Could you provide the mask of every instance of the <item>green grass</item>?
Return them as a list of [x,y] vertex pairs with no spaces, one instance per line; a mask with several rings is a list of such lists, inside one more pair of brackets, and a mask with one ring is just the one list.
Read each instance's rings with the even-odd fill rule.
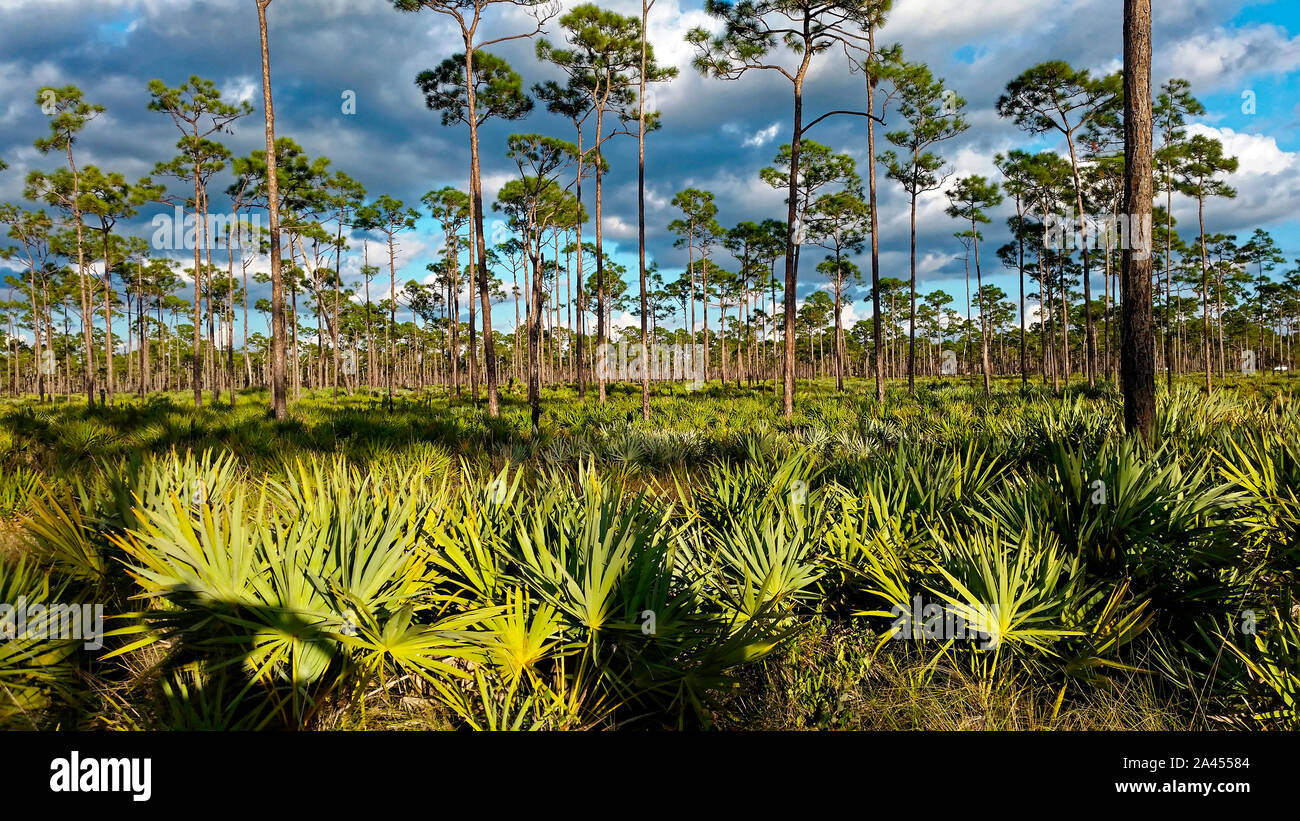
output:
[[[358,395],[307,394],[284,423],[269,419],[264,392],[196,409],[184,394],[122,400],[113,408],[7,400],[0,403],[0,579],[8,594],[104,603],[113,633],[100,653],[15,639],[0,656],[0,726],[115,728],[565,728],[1145,729],[1297,726],[1297,570],[1300,560],[1300,420],[1290,378],[1229,379],[1207,398],[1190,378],[1160,399],[1157,442],[1137,445],[1123,437],[1121,400],[1111,385],[1059,394],[999,378],[990,397],[968,382],[891,383],[884,403],[860,380],[839,396],[828,382],[800,383],[793,419],[784,420],[770,388],[659,389],[649,423],[640,419],[638,387],[612,384],[604,406],[567,388],[545,391],[541,429],[532,432],[522,396],[504,393],[501,418],[440,392]],[[893,641],[893,608],[919,597],[997,637],[992,644],[934,638]],[[1256,634],[1240,632],[1253,612]]]

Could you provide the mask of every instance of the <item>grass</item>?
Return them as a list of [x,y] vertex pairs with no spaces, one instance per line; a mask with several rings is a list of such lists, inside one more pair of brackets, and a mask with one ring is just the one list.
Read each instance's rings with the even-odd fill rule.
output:
[[[15,637],[0,649],[0,726],[113,728],[363,728],[592,729],[641,728],[1062,729],[1296,728],[1297,568],[1300,564],[1300,418],[1289,378],[1229,379],[1207,398],[1191,381],[1160,397],[1157,442],[1137,445],[1121,435],[1122,403],[1109,385],[1057,394],[999,379],[991,396],[965,383],[892,384],[883,403],[868,383],[800,385],[793,419],[783,420],[769,388],[661,389],[643,423],[636,386],[612,385],[604,406],[564,388],[545,392],[542,427],[532,432],[521,396],[505,393],[501,418],[439,392],[400,392],[390,407],[377,395],[307,394],[281,424],[268,419],[262,392],[195,410],[182,394],[123,401],[115,408],[0,402],[0,585],[7,597],[103,603],[111,631],[103,651]],[[897,620],[919,598],[934,609],[900,641]],[[977,628],[983,641],[967,641],[942,631],[945,621]]]

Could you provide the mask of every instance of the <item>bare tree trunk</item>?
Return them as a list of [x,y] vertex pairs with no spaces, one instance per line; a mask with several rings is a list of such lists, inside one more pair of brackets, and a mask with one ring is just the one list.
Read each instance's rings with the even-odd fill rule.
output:
[[243,355],[245,370],[246,387],[251,387],[253,379],[252,368],[248,342],[248,301],[247,264],[244,258],[244,251],[242,245],[242,232],[237,233],[243,280],[242,297],[242,321],[241,326]]
[[1108,377],[1110,372],[1110,341],[1111,337],[1110,306],[1110,278],[1112,266],[1111,253],[1111,234],[1107,228],[1105,239],[1104,273],[1103,288],[1103,313],[1104,331],[1102,369],[1103,378]]
[[[1026,389],[1028,380],[1026,343],[1027,327],[1025,296],[1025,275],[1023,225],[1020,223],[1023,219],[1020,198],[1016,197],[1019,288],[1020,330],[1020,367],[1022,380],[1022,389]],[[1040,310],[1040,323],[1042,318]]]
[[834,292],[834,344],[836,391],[842,393],[844,389],[844,364],[843,360],[844,348],[842,317],[842,299],[843,281],[838,249],[837,251],[836,274]]
[[213,404],[218,403],[221,398],[218,374],[219,369],[214,322],[216,310],[213,303],[214,293],[213,274],[215,269],[212,260],[211,238],[209,237],[207,219],[209,205],[206,190],[201,192],[202,200],[202,237],[205,259],[204,271],[207,285],[206,302],[209,349],[211,364],[209,376]]
[[106,389],[108,405],[112,405],[114,401],[114,369],[113,352],[111,267],[108,226],[105,225],[103,233],[104,247],[104,266],[103,283],[104,313],[106,321],[105,345],[106,361]]
[[[913,192],[910,198],[910,254],[909,258],[910,282],[909,344],[908,349],[908,383],[909,393],[915,394],[915,363],[916,313],[916,205],[915,180],[913,180]],[[916,157],[913,157],[913,167],[915,167]]]
[[364,323],[366,336],[366,381],[367,395],[373,387],[375,378],[374,357],[374,349],[371,326],[371,312],[370,283],[372,275],[368,270],[368,241],[363,241],[363,275],[365,286],[365,300],[366,310]]
[[[601,153],[603,128],[604,104],[598,103],[596,107],[596,143],[597,155],[595,169],[595,209],[594,213],[595,227],[597,297],[597,346],[603,346],[606,341],[607,326],[606,321],[606,298],[604,278],[603,239],[603,166]],[[603,404],[606,400],[607,390],[607,373],[597,373],[598,401]]]
[[83,339],[85,354],[85,386],[88,405],[93,405],[95,388],[95,367],[93,341],[93,330],[91,320],[91,304],[85,270],[84,245],[84,233],[80,205],[79,174],[73,158],[70,138],[67,147],[67,157],[73,180],[73,196],[72,207],[76,238],[78,275],[80,294]]
[[798,198],[798,180],[802,135],[803,81],[812,55],[806,49],[794,83],[793,122],[787,200],[787,241],[785,251],[785,291],[784,295],[785,343],[784,380],[782,406],[783,416],[788,419],[792,417],[795,373],[795,331],[797,284],[796,246],[799,240],[796,223],[796,210]]
[[1086,217],[1083,206],[1083,190],[1072,134],[1066,134],[1074,176],[1076,203],[1080,227],[1080,233],[1083,240],[1081,247],[1085,311],[1085,335],[1083,351],[1083,367],[1090,388],[1095,386],[1094,362],[1095,358],[1095,345],[1094,326],[1091,308],[1090,261],[1088,250]]
[[[230,407],[234,408],[236,403],[235,368],[234,357],[233,332],[234,310],[233,296],[234,286],[233,268],[234,250],[230,242],[233,232],[238,228],[228,228],[226,241],[228,258],[228,274],[226,316],[227,320],[226,340],[227,344],[227,367],[229,382]],[[237,227],[238,221],[236,209],[235,221]]]
[[388,405],[391,411],[393,403],[393,394],[396,362],[395,357],[395,323],[397,296],[395,285],[395,241],[393,231],[388,232],[388,246],[390,261],[390,308],[386,332],[387,361],[386,374],[386,385]]
[[491,309],[483,215],[481,173],[479,151],[472,41],[468,35],[464,39],[468,122],[470,134],[471,164],[470,173],[472,231],[474,247],[471,253],[477,255],[476,264],[471,265],[472,275],[476,273],[481,306],[486,387],[489,415],[496,418],[499,414],[499,406],[496,375],[495,346],[491,323]]
[[706,254],[702,259],[701,272],[701,291],[703,326],[703,355],[704,361],[703,374],[705,384],[709,381],[710,350],[710,342],[708,318],[709,303],[708,284],[708,272],[709,260],[707,254],[707,247],[703,247],[702,252]]
[[339,212],[339,221],[336,239],[336,265],[334,275],[334,299],[332,309],[332,338],[333,350],[332,354],[333,374],[332,378],[333,400],[336,404],[339,392],[340,360],[341,354],[339,342],[339,315],[340,309],[342,236],[344,213],[342,207]]
[[649,317],[647,293],[645,212],[645,97],[648,33],[646,29],[649,10],[654,0],[642,0],[640,69],[638,107],[638,242],[641,325],[641,346],[642,418],[648,422],[650,418],[649,389],[649,353],[648,349]]
[[[289,318],[292,322],[290,329],[291,354],[290,359],[293,371],[293,379],[292,384],[294,401],[300,400],[301,368],[299,337],[299,318],[296,300],[298,280],[297,272],[295,268],[290,281],[290,307]],[[291,230],[289,243],[291,268],[296,265],[293,247],[293,234]]]
[[[469,379],[471,400],[477,407],[478,397],[477,389],[478,385],[477,356],[476,349],[477,341],[475,325],[475,310],[474,299],[478,268],[477,262],[471,253],[469,272],[470,291],[468,300],[469,318],[468,316],[469,344],[467,350],[467,368]],[[471,223],[470,230],[472,248],[476,233]]]
[[1223,276],[1221,272],[1216,276],[1216,319],[1218,339],[1218,353],[1220,378],[1226,378],[1226,362],[1224,340],[1223,317]]
[[[577,314],[575,359],[578,396],[581,401],[586,398],[586,366],[584,354],[584,338],[586,303],[586,297],[583,270],[584,251],[582,244],[582,221],[578,219],[575,230],[576,256],[576,290]],[[577,175],[575,185],[575,197],[580,209],[582,200],[583,156],[583,133],[580,126],[577,130],[578,146]]]
[[[32,309],[34,333],[34,353],[36,377],[35,381],[39,400],[42,404],[45,400],[45,381],[41,326],[43,311],[39,309],[38,305],[36,277],[36,265],[33,259],[30,268],[30,296]],[[49,349],[53,351],[53,342],[52,337],[49,341]]]
[[1201,289],[1203,321],[1203,349],[1206,393],[1209,394],[1212,390],[1211,342],[1209,316],[1209,285],[1204,218],[1204,194],[1198,197],[1198,217],[1200,229],[1200,247],[1202,278]]
[[[865,72],[867,79],[867,116],[869,168],[869,199],[871,240],[870,245],[873,316],[873,366],[877,400],[883,402],[885,394],[884,387],[884,354],[882,345],[880,285],[879,280],[879,253],[877,191],[875,150],[874,111],[875,84],[869,70]],[[874,26],[868,26],[868,69],[875,57],[874,36]]]
[[[1151,13],[1150,0],[1124,0],[1124,45],[1125,211],[1137,225],[1146,225],[1152,209]],[[1122,252],[1122,329],[1120,373],[1123,387],[1126,430],[1152,441],[1155,431],[1154,345],[1151,294],[1151,242],[1148,236],[1145,253],[1137,253],[1132,241]]]
[[[202,296],[201,287],[202,277],[201,248],[198,240],[198,222],[200,218],[201,197],[200,168],[197,163],[194,168],[193,181],[194,185],[195,241],[193,272],[194,283],[193,292],[194,296],[193,317],[191,385],[196,408],[202,406],[202,345],[201,336],[202,314]],[[268,156],[268,173],[270,173],[270,160]]]
[[540,237],[535,248],[531,238],[526,238],[527,252],[532,264],[532,294],[527,317],[528,333],[528,394],[531,424],[534,431],[538,429],[540,421],[541,320],[542,316],[541,302],[543,297],[543,274],[540,261]]
[[980,329],[981,339],[982,364],[984,387],[987,396],[990,392],[990,358],[988,340],[988,330],[987,313],[983,303],[982,276],[979,255],[979,233],[973,220],[972,227],[975,264],[977,279],[977,290],[976,294],[981,317]]
[[[278,199],[274,126],[274,112],[272,102],[268,34],[266,11],[272,0],[255,0],[258,11],[260,38],[265,129],[271,278],[272,282],[271,312],[272,318],[271,363],[272,412],[275,420],[287,419],[287,402],[285,378],[285,318],[283,308],[283,280],[281,268]],[[197,381],[195,387],[196,403],[202,402]]]

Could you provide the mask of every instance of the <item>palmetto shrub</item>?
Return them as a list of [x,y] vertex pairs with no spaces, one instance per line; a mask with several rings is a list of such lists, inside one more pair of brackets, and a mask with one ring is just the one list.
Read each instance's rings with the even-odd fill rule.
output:
[[[1027,675],[1050,680],[1063,676],[1092,677],[1104,668],[1126,669],[1118,652],[1149,625],[1146,602],[1132,600],[1126,583],[1090,577],[1081,553],[1064,546],[1048,526],[1009,529],[998,522],[972,523],[958,516],[936,517],[922,531],[904,524],[905,497],[891,496],[877,483],[863,506],[847,505],[845,517],[828,536],[838,560],[858,582],[863,594],[857,615],[872,618],[880,627],[877,651],[890,640],[914,641],[931,659],[931,668],[944,659],[967,667],[988,692],[1005,675]],[[919,601],[929,605],[922,624],[913,619]]]
[[128,569],[148,606],[122,635],[140,636],[118,653],[158,641],[169,641],[178,660],[203,655],[235,668],[269,692],[287,723],[304,724],[322,705],[322,700],[354,680],[360,686],[395,669],[420,676],[439,687],[452,667],[445,659],[466,655],[464,643],[453,634],[467,622],[463,616],[419,621],[419,615],[437,615],[437,576],[418,549],[423,503],[416,498],[417,479],[411,472],[382,487],[341,461],[296,464],[284,480],[268,480],[255,490],[238,483],[200,497],[179,495],[173,487],[165,503],[139,511],[142,526],[113,539],[127,556]]
[[[0,729],[42,729],[48,725],[48,710],[70,704],[78,699],[77,679],[75,669],[78,641],[73,638],[57,635],[45,639],[47,633],[57,633],[58,618],[51,616],[49,606],[53,604],[70,604],[72,589],[68,581],[55,576],[31,562],[21,559],[15,562],[0,559],[0,602],[16,609],[0,616]],[[17,608],[22,608],[29,616],[20,633]]]
[[1184,465],[1176,452],[1164,448],[1152,451],[1131,440],[1117,440],[1090,451],[1059,443],[1047,448],[1043,467],[1013,477],[1001,493],[987,494],[979,507],[982,520],[1001,522],[1009,528],[1029,529],[1041,524],[1049,525],[1063,544],[1095,564],[1133,573],[1140,583],[1168,586],[1184,582],[1199,569],[1236,556],[1233,522],[1239,497],[1226,485],[1215,483],[1211,466],[1205,463]]
[[[18,725],[44,725],[71,714],[80,726],[231,728],[368,726],[396,715],[437,715],[437,726],[509,729],[693,726],[732,721],[749,688],[772,672],[836,726],[856,726],[848,712],[870,682],[976,695],[992,710],[1025,688],[1049,725],[1114,691],[1166,699],[1188,723],[1286,727],[1294,718],[1294,601],[1300,530],[1300,425],[1291,401],[1179,391],[1160,399],[1161,440],[1142,446],[1121,436],[1120,404],[1112,392],[967,385],[920,386],[916,398],[892,384],[883,403],[860,385],[841,398],[801,383],[794,419],[780,418],[770,392],[742,389],[688,394],[662,386],[646,424],[636,390],[612,387],[608,404],[577,403],[568,389],[548,390],[542,429],[533,433],[525,407],[508,400],[498,420],[465,400],[401,398],[390,408],[361,396],[304,400],[288,423],[271,423],[259,407],[191,409],[163,399],[132,408],[5,411],[1,416],[0,488],[12,487],[23,563],[3,567],[9,592],[49,586],[67,599],[103,601],[113,617],[108,656],[1,645],[0,685],[11,687]],[[917,597],[991,635],[993,643],[922,636],[894,642],[892,623]],[[810,630],[836,638],[833,670],[799,670],[781,662]],[[1259,634],[1242,634],[1238,623],[1246,612],[1259,614]]]
[[1250,715],[1253,720],[1269,725],[1279,725],[1288,729],[1300,729],[1300,613],[1294,608],[1277,608],[1269,612],[1250,643],[1228,644],[1234,653],[1244,664],[1250,673],[1253,697],[1246,704],[1260,705],[1252,707]]
[[0,475],[0,520],[10,519],[25,510],[29,499],[39,490],[40,474],[22,466],[16,466]]
[[[185,728],[311,726],[338,709],[362,709],[394,688],[431,698],[469,727],[579,727],[608,725],[648,710],[675,725],[709,719],[710,694],[735,685],[728,671],[773,651],[792,628],[791,609],[815,577],[805,537],[791,553],[784,530],[736,531],[725,569],[691,557],[685,517],[670,503],[628,491],[620,480],[587,464],[573,470],[504,469],[493,475],[465,460],[454,466],[443,452],[418,450],[369,471],[338,458],[293,461],[259,481],[245,476],[225,457],[177,455],[119,465],[112,478],[32,511],[29,523],[43,557],[87,587],[111,593],[118,612],[113,651],[101,663],[147,654],[155,684],[131,693],[150,692],[155,704],[126,724]],[[128,589],[115,593],[114,566],[125,567]]]
[[1236,514],[1253,548],[1261,552],[1261,559],[1274,558],[1280,560],[1280,566],[1294,568],[1300,565],[1300,427],[1292,424],[1279,431],[1263,429],[1227,441],[1219,452],[1225,478],[1246,498]]

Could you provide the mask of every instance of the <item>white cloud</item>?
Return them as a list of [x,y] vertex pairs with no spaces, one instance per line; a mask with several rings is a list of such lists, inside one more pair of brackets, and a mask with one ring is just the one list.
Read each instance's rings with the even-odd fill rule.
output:
[[[602,217],[603,240],[607,242],[612,239],[626,239],[635,242],[638,235],[638,225],[619,216],[605,212]],[[611,249],[607,248],[605,253],[614,253]]]
[[1160,74],[1188,79],[1196,90],[1242,87],[1250,76],[1260,74],[1280,74],[1300,69],[1300,35],[1289,37],[1283,28],[1272,25],[1258,25],[1233,29],[1219,27],[1184,38],[1162,49],[1157,61]]
[[[1226,155],[1238,157],[1239,165],[1237,172],[1228,176],[1225,181],[1237,190],[1237,196],[1229,206],[1218,200],[1207,204],[1207,217],[1214,225],[1208,230],[1227,230],[1247,233],[1257,226],[1290,219],[1300,210],[1300,152],[1289,152],[1280,148],[1275,137],[1234,131],[1230,128],[1220,128],[1197,123],[1188,128],[1188,134],[1200,134],[1222,141]],[[1175,217],[1185,226],[1184,231],[1196,229],[1195,202],[1183,196],[1175,200]]]
[[760,148],[771,142],[776,136],[781,126],[780,122],[774,122],[768,126],[750,135],[743,140],[742,146],[747,147],[756,147]]
[[255,78],[250,75],[241,75],[230,79],[220,88],[222,98],[229,103],[236,104],[246,101],[260,103],[261,85],[260,78]]

